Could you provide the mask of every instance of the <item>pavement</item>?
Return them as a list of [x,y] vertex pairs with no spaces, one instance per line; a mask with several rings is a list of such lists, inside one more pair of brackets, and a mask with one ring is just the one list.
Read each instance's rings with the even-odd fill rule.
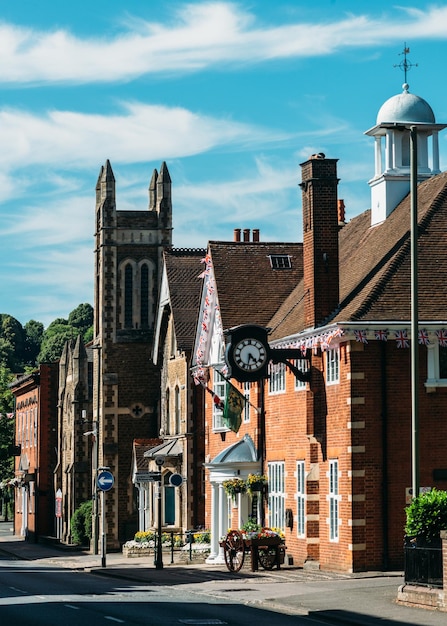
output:
[[129,581],[145,585],[166,586],[182,586],[190,592],[259,606],[294,615],[304,615],[333,624],[348,626],[445,626],[447,622],[447,613],[436,610],[404,606],[396,602],[399,587],[404,583],[402,572],[366,572],[350,574],[311,570],[285,565],[278,570],[251,572],[246,566],[238,573],[229,572],[224,565],[214,565],[185,561],[171,563],[170,553],[163,553],[163,567],[156,569],[153,556],[127,558],[121,553],[108,553],[102,558],[87,551],[42,543],[33,543],[13,534],[12,523],[0,521],[0,552],[12,559],[32,561],[46,566],[51,565]]

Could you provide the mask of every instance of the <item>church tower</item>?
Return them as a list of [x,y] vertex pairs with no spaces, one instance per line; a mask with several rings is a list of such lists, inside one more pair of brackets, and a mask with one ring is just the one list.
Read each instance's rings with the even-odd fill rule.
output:
[[[371,225],[374,226],[384,221],[410,190],[410,129],[414,126],[417,132],[418,176],[419,182],[439,173],[439,157],[438,134],[446,125],[436,123],[432,108],[425,100],[409,92],[409,84],[403,83],[403,93],[394,96],[385,102],[379,110],[375,126],[364,133],[375,138],[375,175],[369,182],[371,190]],[[431,139],[431,163],[429,156],[429,139]]]
[[163,250],[172,246],[172,219],[171,180],[167,166],[163,162],[159,174],[155,169],[149,187],[149,207],[145,210],[116,210],[115,176],[108,160],[100,171],[96,188],[95,278],[94,331],[94,371],[93,378],[94,418],[98,423],[98,440],[97,467],[108,466],[115,477],[114,487],[107,496],[108,544],[112,547],[119,547],[122,542],[132,538],[137,527],[138,513],[135,509],[131,473],[132,446],[135,438],[156,437],[159,429],[158,408],[160,373],[151,361],[155,316]]

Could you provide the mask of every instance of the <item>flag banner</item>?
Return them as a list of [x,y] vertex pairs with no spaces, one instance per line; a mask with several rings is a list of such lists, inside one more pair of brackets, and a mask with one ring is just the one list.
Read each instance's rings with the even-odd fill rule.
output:
[[212,397],[213,398],[213,402],[219,409],[224,410],[224,404],[220,397],[211,389],[208,386],[201,383],[202,385],[206,390]]
[[242,421],[241,415],[245,405],[246,400],[244,395],[235,387],[231,383],[227,382],[227,389],[223,417],[225,425],[231,430],[236,433],[239,431]]

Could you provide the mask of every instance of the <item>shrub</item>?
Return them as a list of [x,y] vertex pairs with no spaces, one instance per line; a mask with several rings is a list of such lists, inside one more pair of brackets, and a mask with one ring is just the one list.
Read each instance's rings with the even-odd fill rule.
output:
[[70,522],[71,534],[73,543],[80,545],[88,545],[92,535],[92,501],[90,500],[81,504],[76,510],[73,515]]
[[441,530],[447,530],[447,491],[441,491],[434,488],[429,492],[421,494],[414,498],[409,506],[405,508],[406,518],[405,532],[407,536],[422,538],[429,541],[439,538]]

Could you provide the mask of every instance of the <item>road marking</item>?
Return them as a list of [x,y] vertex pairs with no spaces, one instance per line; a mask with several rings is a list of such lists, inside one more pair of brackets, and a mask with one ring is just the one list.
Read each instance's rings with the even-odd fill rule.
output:
[[206,618],[204,619],[183,619],[179,620],[179,623],[186,624],[194,626],[213,625],[224,625],[229,623],[218,619],[211,618],[207,619]]
[[75,610],[79,610],[79,607],[73,605],[67,604],[63,605],[67,608],[70,608]]
[[111,616],[104,616],[105,618],[106,619],[120,623],[124,623],[124,620],[119,619]]
[[25,594],[27,592],[25,591],[20,589],[12,586],[8,587],[12,590],[17,591],[17,592]]

